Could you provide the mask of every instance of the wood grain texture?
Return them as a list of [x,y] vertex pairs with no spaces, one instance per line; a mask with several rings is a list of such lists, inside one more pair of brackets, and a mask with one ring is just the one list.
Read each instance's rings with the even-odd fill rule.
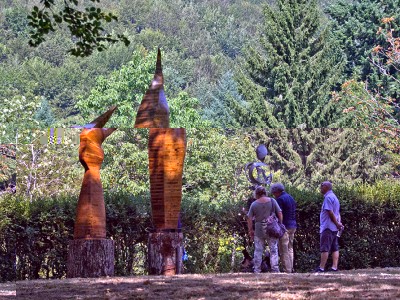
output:
[[149,136],[149,144],[148,148],[149,158],[150,186],[153,223],[156,230],[171,229],[177,229],[181,203],[182,193],[182,178],[184,162],[186,150],[186,131],[182,128],[151,128]]
[[98,128],[98,126],[103,126],[110,117],[115,108],[115,106],[90,124],[89,128],[84,128],[80,135],[79,159],[85,170],[81,189],[77,206],[74,233],[74,239],[104,239],[106,236],[106,223],[105,208],[103,190],[100,178],[100,168],[104,158],[104,153],[101,146],[104,140],[116,129],[112,128]]
[[155,233],[150,233],[148,243],[149,275],[166,275],[166,276],[178,274],[182,274],[183,268],[182,260],[183,250],[183,234],[178,232],[157,232]]
[[114,241],[110,239],[103,239],[99,240],[94,239],[90,240],[73,240],[69,242],[69,247],[67,265],[67,278],[84,277],[89,277],[93,278],[97,277],[110,276],[114,276]]
[[150,86],[143,98],[138,110],[136,118],[134,128],[169,128],[169,109],[167,101],[164,92],[163,84],[164,82],[161,63],[161,52],[159,48],[158,51],[156,69],[155,74]]

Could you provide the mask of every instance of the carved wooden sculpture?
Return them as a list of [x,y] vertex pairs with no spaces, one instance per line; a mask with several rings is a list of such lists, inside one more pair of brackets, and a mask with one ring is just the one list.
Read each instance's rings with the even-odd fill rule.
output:
[[157,230],[172,229],[177,229],[181,203],[182,193],[182,177],[186,146],[186,134],[184,128],[150,128],[148,155],[149,156],[150,184],[151,199],[153,220],[154,225]]
[[100,168],[104,158],[104,154],[100,144],[116,129],[93,128],[89,129],[85,128],[80,135],[79,159],[85,170],[82,186],[77,208],[74,232],[74,239],[93,239],[106,237],[105,210],[104,199],[102,186],[100,178]]
[[164,92],[163,84],[164,82],[161,63],[161,52],[159,48],[158,51],[155,74],[150,86],[143,98],[137,114],[135,124],[135,128],[169,128],[169,110],[167,101]]
[[186,149],[186,133],[184,128],[169,128],[169,108],[164,93],[160,49],[158,52],[155,76],[140,105],[135,124],[135,128],[150,128],[148,149],[149,159],[150,186],[153,223],[155,227],[155,232],[149,235],[149,274],[173,275],[182,272],[182,244],[183,234],[177,231],[182,194],[182,179],[183,167]]
[[104,158],[104,153],[101,146],[104,140],[116,129],[112,128],[102,128],[111,116],[117,106],[113,106],[104,114],[85,126],[80,135],[79,159],[85,170],[80,194],[76,211],[76,217],[74,231],[74,240],[70,244],[67,271],[67,277],[87,277],[112,276],[114,271],[114,248],[112,240],[106,240],[106,223],[105,208],[103,192],[100,176],[100,168]]

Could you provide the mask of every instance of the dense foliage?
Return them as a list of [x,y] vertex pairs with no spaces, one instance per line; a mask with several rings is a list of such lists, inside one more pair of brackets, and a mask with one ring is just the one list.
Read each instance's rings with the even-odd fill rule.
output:
[[355,1],[345,1],[341,0],[326,8],[326,11],[330,18],[334,20],[333,25],[333,33],[335,37],[339,42],[347,57],[346,72],[347,78],[359,78],[363,80],[370,76],[376,76],[378,72],[374,71],[371,66],[369,56],[374,47],[384,41],[381,36],[376,34],[381,24],[383,18],[392,17],[395,19],[395,24],[400,24],[400,18],[399,11],[400,1],[396,0],[389,0],[383,1],[377,0]]
[[277,1],[276,9],[265,5],[264,12],[265,21],[259,44],[250,47],[245,53],[245,64],[238,73],[239,90],[250,104],[250,112],[246,125],[251,126],[275,128],[302,128],[325,127],[334,122],[337,117],[335,107],[330,98],[330,93],[340,81],[341,74],[344,63],[344,56],[337,48],[336,42],[330,39],[329,34],[330,28],[323,24],[323,18],[316,1],[282,1]]
[[313,188],[328,177],[336,183],[344,183],[350,181],[354,183],[367,182],[373,182],[380,178],[387,177],[393,170],[394,159],[385,148],[385,142],[370,135],[367,130],[345,129],[315,128],[317,129],[282,129],[276,130],[270,129],[262,130],[256,129],[256,136],[267,145],[270,152],[270,163],[273,170],[280,173],[280,180],[290,183],[295,186]]
[[[54,278],[65,278],[68,242],[72,237],[76,201],[76,197],[45,199],[31,203],[14,197],[2,199],[1,205],[1,243],[0,254],[2,258],[1,280],[13,280],[16,266],[16,279]],[[344,269],[399,266],[400,248],[397,240],[400,233],[399,213],[398,208],[400,204],[400,184],[393,182],[379,182],[373,185],[337,186],[335,190],[341,202],[342,216],[346,229],[340,240],[341,252],[340,268]],[[245,201],[232,199],[208,203],[194,197],[186,193],[183,200],[182,215],[185,249],[189,259],[184,262],[185,272],[198,273],[238,271],[242,257],[241,250],[245,248],[251,251],[246,234],[246,224],[241,209],[247,205]],[[145,274],[147,233],[152,228],[150,215],[149,195],[134,197],[117,192],[112,194],[106,193],[107,236],[115,241],[115,249],[116,275],[130,275]],[[301,272],[311,271],[319,261],[319,214],[322,198],[317,191],[306,191],[292,187],[288,189],[298,202],[298,219],[299,227],[295,236],[295,270]],[[17,258],[15,267],[15,254]]]
[[15,145],[0,145],[0,194],[6,191],[10,191],[10,188],[16,184],[15,180],[16,168],[16,149]]
[[[389,82],[381,68],[373,64],[369,52],[378,44],[389,48],[384,39],[376,34],[382,26],[382,19],[390,16],[394,37],[398,29],[398,0],[385,1],[384,5],[379,1],[318,1],[312,0],[284,1],[239,0],[229,1],[146,1],[102,0],[98,3],[85,2],[89,10],[85,11],[80,1],[44,1],[38,11],[43,15],[47,12],[50,23],[62,16],[62,22],[73,22],[74,18],[64,17],[63,7],[72,13],[83,11],[77,20],[83,25],[95,22],[91,29],[86,31],[88,37],[94,37],[90,30],[96,28],[97,17],[113,15],[118,21],[102,25],[106,34],[127,36],[131,44],[127,47],[119,43],[115,44],[101,43],[108,49],[96,50],[88,58],[75,58],[66,53],[83,36],[72,33],[62,24],[55,32],[43,25],[49,33],[36,49],[28,46],[30,26],[26,15],[31,14],[36,1],[9,0],[1,5],[3,13],[0,19],[0,97],[5,103],[20,101],[21,105],[14,108],[20,111],[38,110],[28,118],[11,118],[15,113],[2,111],[7,118],[7,126],[0,124],[7,133],[0,142],[14,142],[16,129],[81,124],[88,114],[94,114],[105,105],[116,104],[120,106],[118,126],[130,127],[136,106],[148,84],[154,65],[152,58],[157,47],[162,47],[167,98],[181,123],[175,126],[186,126],[182,101],[187,101],[197,112],[194,118],[207,120],[200,126],[229,127],[260,126],[265,127],[353,127],[364,126],[355,118],[346,118],[346,109],[354,105],[347,97],[339,104],[331,96],[331,92],[340,90],[340,84],[352,78],[356,80],[369,80],[371,87],[379,88],[379,95],[392,97],[379,100],[391,106],[399,101],[395,81]],[[97,15],[84,21],[85,13]],[[361,93],[360,98],[368,100],[366,95]],[[379,131],[379,118],[375,124]],[[398,111],[393,114],[398,119]]]
[[[78,42],[65,25],[49,31],[45,40],[34,48],[29,46],[31,28],[27,17],[38,4],[37,0],[7,0],[0,3],[0,144],[15,144],[16,159],[0,159],[0,181],[9,181],[17,170],[17,194],[1,196],[0,202],[1,280],[65,276],[66,245],[72,233],[75,206],[83,172],[77,156],[79,130],[67,129],[60,145],[48,145],[48,127],[69,127],[88,123],[110,106],[117,103],[118,109],[107,125],[119,127],[104,143],[105,158],[101,171],[102,181],[106,195],[108,236],[116,240],[116,271],[118,275],[145,274],[147,229],[151,228],[147,149],[148,130],[131,130],[137,108],[154,72],[156,48],[161,47],[166,94],[170,108],[170,126],[187,128],[188,139],[183,184],[182,216],[185,244],[189,259],[185,264],[187,272],[223,272],[238,269],[242,248],[248,246],[241,209],[250,193],[243,166],[255,160],[254,149],[259,143],[266,143],[270,152],[267,161],[274,173],[274,181],[281,181],[288,185],[299,203],[300,226],[296,240],[297,270],[306,271],[313,267],[318,255],[318,214],[321,197],[314,191],[319,181],[328,179],[343,186],[337,188],[347,226],[341,242],[344,247],[342,266],[346,268],[377,266],[399,266],[399,249],[395,241],[399,234],[399,187],[391,178],[400,177],[399,20],[399,0],[381,1],[250,0],[192,0],[102,0],[94,5],[101,7],[100,14],[111,12],[119,21],[102,24],[102,33],[127,36],[131,45],[102,41],[101,52],[89,47],[90,56],[77,58],[67,53]],[[55,5],[62,9],[62,1]],[[94,1],[83,1],[90,6]],[[100,23],[91,28],[97,30]]]

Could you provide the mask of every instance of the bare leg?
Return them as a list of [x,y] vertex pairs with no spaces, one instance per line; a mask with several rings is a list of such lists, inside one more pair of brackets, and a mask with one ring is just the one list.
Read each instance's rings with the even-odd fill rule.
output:
[[332,253],[332,258],[333,262],[332,267],[333,269],[337,269],[338,267],[339,255],[339,251],[336,251]]
[[329,252],[321,252],[321,256],[320,267],[322,269],[324,269],[329,255]]

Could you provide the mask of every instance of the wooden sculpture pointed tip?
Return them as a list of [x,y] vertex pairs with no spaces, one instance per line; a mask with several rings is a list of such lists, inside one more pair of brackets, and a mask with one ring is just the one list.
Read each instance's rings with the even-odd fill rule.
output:
[[111,116],[117,108],[117,106],[115,105],[111,107],[104,113],[91,122],[85,125],[84,127],[97,128],[103,128],[106,123],[107,123]]
[[162,71],[161,56],[161,51],[159,47],[158,50],[157,57],[156,68],[156,72],[154,73],[161,75],[162,75]]
[[163,77],[161,59],[161,51],[159,47],[158,49],[156,67],[155,74],[150,86],[143,97],[142,101],[140,105],[137,113],[134,128],[169,128],[169,110],[167,100],[166,100],[163,88],[164,79]]

